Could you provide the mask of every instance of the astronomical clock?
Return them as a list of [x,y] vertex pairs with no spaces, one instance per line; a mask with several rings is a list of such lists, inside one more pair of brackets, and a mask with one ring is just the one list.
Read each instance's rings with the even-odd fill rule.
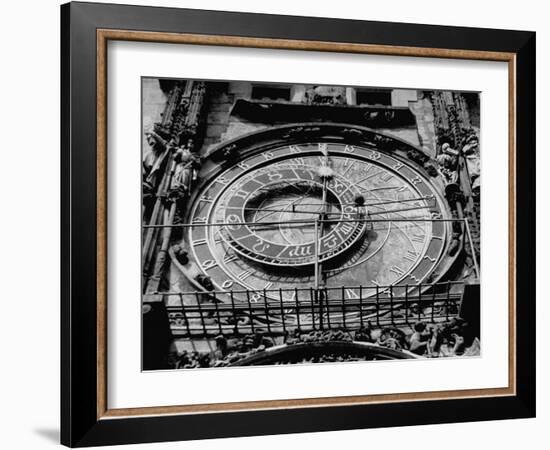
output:
[[190,227],[186,239],[198,268],[212,279],[216,289],[290,291],[296,286],[305,287],[314,286],[314,264],[322,264],[319,282],[328,287],[344,287],[348,298],[358,297],[355,286],[362,285],[368,293],[372,287],[392,285],[410,287],[428,280],[433,281],[432,275],[436,267],[445,262],[445,251],[450,239],[450,225],[441,219],[450,218],[442,197],[434,182],[424,170],[403,156],[385,151],[376,146],[376,141],[357,144],[312,137],[311,140],[289,141],[281,140],[265,147],[260,145],[240,154],[227,165],[211,172],[193,198],[188,221],[199,226]]
[[[464,274],[464,249],[468,244],[468,235],[463,223],[463,202],[437,161],[418,147],[385,132],[354,124],[307,122],[264,127],[212,146],[200,156],[200,164],[188,165],[183,203],[175,202],[172,213],[174,229],[166,246],[171,259],[168,281],[164,288],[156,283],[153,295],[168,293],[162,297],[169,310],[172,332],[192,335],[192,325],[205,332],[222,333],[238,322],[269,330],[321,326],[332,319],[345,328],[370,320],[380,321],[380,304],[389,301],[392,316],[416,314],[421,318],[420,307],[404,311],[403,304],[430,294],[434,299],[440,294],[439,283],[448,293],[455,290],[454,281]],[[188,313],[177,312],[180,307],[188,307]],[[433,319],[433,302],[430,309]]]

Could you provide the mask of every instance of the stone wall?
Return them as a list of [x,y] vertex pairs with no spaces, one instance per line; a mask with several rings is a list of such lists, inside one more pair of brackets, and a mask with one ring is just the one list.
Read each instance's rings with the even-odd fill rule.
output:
[[238,117],[231,115],[231,110],[234,104],[237,99],[251,99],[252,84],[248,82],[230,82],[228,83],[213,83],[209,84],[209,99],[206,129],[206,135],[201,153],[206,153],[210,147],[214,146],[220,143],[266,127],[266,124],[249,122],[243,120]]
[[[210,148],[220,143],[274,125],[258,122],[253,122],[231,114],[232,107],[238,99],[250,100],[252,93],[252,82],[228,82],[226,83],[209,83],[209,97],[206,134],[202,150],[203,155]],[[392,106],[403,107],[407,105],[416,118],[416,126],[393,128],[379,128],[379,131],[393,135],[417,146],[422,147],[430,156],[435,156],[435,137],[432,106],[428,96],[424,95],[422,91],[396,89],[392,94]]]
[[433,109],[429,96],[423,93],[421,93],[418,100],[414,102],[409,102],[409,107],[416,118],[417,125],[416,129],[419,141],[418,145],[421,147],[432,157],[436,157],[436,138]]
[[[236,100],[241,99],[250,100],[252,93],[252,82],[209,82],[208,87],[209,92],[208,96],[206,133],[201,153],[205,153],[209,148],[220,143],[270,126],[270,124],[252,122],[230,114]],[[392,106],[403,107],[407,105],[416,118],[416,126],[396,128],[379,128],[379,131],[391,134],[423,149],[433,157],[436,151],[435,144],[436,140],[433,110],[429,96],[422,91],[395,89],[392,93]],[[159,121],[166,102],[166,94],[161,90],[157,79],[145,78],[143,82],[143,112],[142,129],[143,133],[149,131],[154,123]],[[149,145],[143,140],[142,151],[144,155],[150,150]]]

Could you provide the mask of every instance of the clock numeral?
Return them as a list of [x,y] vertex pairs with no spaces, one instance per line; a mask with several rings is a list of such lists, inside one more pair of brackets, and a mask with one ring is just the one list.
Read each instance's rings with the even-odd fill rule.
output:
[[392,167],[393,169],[399,171],[403,166],[404,168],[404,164],[403,164],[399,162],[395,164]]
[[328,186],[336,192],[336,193],[341,194],[341,193],[346,191],[347,190],[347,186],[340,181],[335,178],[334,178],[329,182]]
[[433,263],[436,262],[436,258],[433,258],[427,255],[426,256],[425,254],[424,259],[428,259],[429,261]]
[[[283,301],[286,302],[294,302],[296,298],[296,291],[293,291],[290,297],[283,297]],[[288,310],[284,312],[288,314],[288,313],[292,312],[292,310]]]
[[289,148],[290,153],[300,153],[303,151],[296,145],[290,145]]
[[414,275],[413,274],[409,274],[409,278],[410,278],[417,283],[421,282],[419,281],[421,280]]
[[198,239],[200,240],[192,241],[192,246],[198,246],[207,244],[207,240],[205,239]]
[[237,275],[237,277],[239,281],[245,281],[253,272],[250,270],[246,270]]
[[347,235],[351,234],[351,233],[354,229],[353,223],[351,222],[342,222],[339,228],[342,234],[343,232],[344,237]]
[[368,174],[368,172],[372,169],[373,165],[368,163],[363,163],[365,164],[362,164],[361,174],[364,175]]
[[387,172],[380,174],[380,178],[383,182],[387,182],[390,181],[393,177],[393,175],[391,173]]
[[217,262],[213,260],[205,260],[202,264],[202,269],[204,270],[208,270],[216,266],[217,266]]
[[297,157],[290,160],[293,164],[298,165],[306,165],[305,159],[301,157]]
[[359,299],[359,296],[354,289],[346,288],[345,290],[346,298],[349,299]]
[[272,152],[266,151],[267,152],[263,152],[262,155],[266,160],[270,160],[274,158],[274,154]]
[[224,256],[223,261],[226,265],[227,264],[237,259],[238,259],[237,255],[233,253],[226,253]]
[[222,176],[221,176],[217,178],[216,177],[215,182],[223,185],[227,185],[229,182],[230,181],[226,178]]
[[345,152],[348,153],[354,153],[355,151],[355,147],[351,145],[346,145],[344,149]]
[[393,265],[395,266],[390,267],[390,271],[398,276],[402,276],[404,273],[403,269],[400,268],[400,267]]
[[353,161],[350,159],[346,158],[345,161],[344,165],[345,169],[340,175],[342,177],[344,177],[350,170],[353,166]]
[[233,286],[234,282],[232,280],[226,279],[222,284],[222,288],[225,289],[229,289]]
[[418,176],[417,176],[410,180],[410,182],[414,185],[416,185],[422,183],[422,179]]
[[431,219],[442,219],[442,214],[437,212],[432,212],[431,215]]
[[271,282],[270,282],[266,283],[266,284],[263,289],[265,290],[269,290],[273,285],[275,283]]
[[375,161],[380,159],[382,155],[380,154],[382,153],[375,151],[373,151],[367,155],[367,159],[368,158],[372,160],[376,160]]
[[238,189],[233,195],[240,198],[245,199],[250,195],[250,192],[247,191],[242,189]]
[[199,201],[210,203],[214,200],[213,199],[209,194],[205,194],[201,197],[200,197]]
[[207,222],[207,218],[205,217],[194,217],[193,219],[193,223],[196,224],[202,224]]
[[413,234],[411,238],[411,241],[418,243],[423,243],[425,239],[426,234]]
[[407,260],[411,262],[417,261],[416,260],[419,254],[414,251],[409,250],[405,256],[403,257]]
[[259,293],[254,293],[250,298],[251,303],[257,303],[259,302],[261,298],[261,294]]
[[251,167],[250,166],[243,162],[240,162],[236,165],[243,170],[247,170]]
[[327,154],[328,148],[327,144],[325,143],[319,143],[318,146],[318,150],[324,154],[325,155]]

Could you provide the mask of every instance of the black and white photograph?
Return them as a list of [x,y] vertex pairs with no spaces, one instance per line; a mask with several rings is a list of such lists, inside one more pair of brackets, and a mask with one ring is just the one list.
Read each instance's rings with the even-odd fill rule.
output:
[[480,339],[480,220],[481,202],[480,93],[384,87],[315,85],[142,77],[142,370],[165,370],[435,358],[480,357],[483,345]]
[[233,0],[82,0],[5,2],[3,28],[2,112],[4,117],[2,267],[2,405],[5,412],[0,447],[10,450],[125,446],[142,450],[421,449],[437,444],[448,450],[480,449],[516,450],[546,442],[550,425],[550,327],[544,322],[550,315],[545,280],[550,269],[548,219],[550,151],[544,151],[550,91],[550,34],[544,2],[495,3],[466,0],[446,8],[437,0],[377,2],[321,2]]

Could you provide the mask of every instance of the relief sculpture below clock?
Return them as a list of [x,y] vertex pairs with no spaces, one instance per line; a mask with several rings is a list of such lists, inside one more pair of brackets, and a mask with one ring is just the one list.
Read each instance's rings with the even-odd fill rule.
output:
[[[144,353],[144,368],[191,368],[357,360],[394,359],[476,354],[479,350],[479,310],[461,308],[465,297],[479,308],[479,192],[479,95],[448,92],[307,86],[290,90],[304,93],[286,100],[285,86],[237,82],[145,79],[146,104],[143,176],[143,285],[144,325],[154,309],[165,315],[169,328],[168,354]],[[369,97],[389,104],[368,104]],[[460,114],[448,115],[451,107]]]

